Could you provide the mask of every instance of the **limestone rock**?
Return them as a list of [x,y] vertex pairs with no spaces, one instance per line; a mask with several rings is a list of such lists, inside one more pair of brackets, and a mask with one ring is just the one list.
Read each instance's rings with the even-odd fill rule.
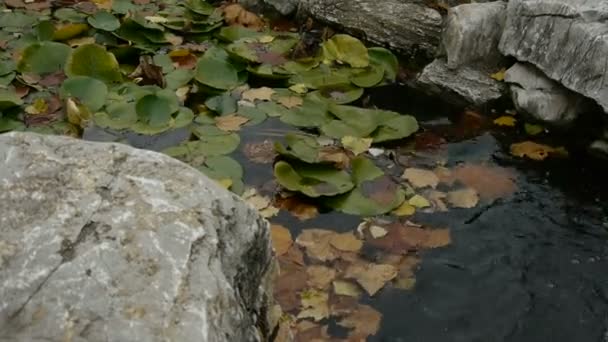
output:
[[502,58],[498,49],[498,45],[504,27],[506,8],[506,3],[501,1],[495,2],[465,4],[450,8],[442,37],[442,43],[447,59],[447,66],[452,69],[476,62],[484,62],[496,65]]
[[608,112],[608,52],[608,1],[602,0],[510,0],[507,9],[507,19],[499,47],[504,54],[513,56],[519,60],[534,64],[548,76],[574,91],[595,100]]
[[565,125],[575,120],[588,106],[585,98],[567,89],[555,81],[550,79],[534,66],[529,64],[517,63],[508,70],[505,75],[505,81],[511,84],[510,88],[515,108],[519,111],[528,114],[538,120],[549,123],[559,125]]
[[402,0],[301,0],[300,7],[301,13],[311,16],[320,21],[333,26],[378,45],[382,45],[393,49],[402,54],[409,56],[423,56],[429,58],[433,58],[439,45],[442,26],[442,17],[437,11],[421,5]]
[[489,76],[490,72],[471,66],[465,66],[454,70],[448,69],[445,59],[436,59],[430,64],[426,66],[417,79],[417,84],[428,93],[441,96],[446,101],[461,105],[472,104],[477,106],[481,106],[489,102],[500,99],[506,90],[504,84],[493,79]]
[[264,286],[272,260],[267,223],[249,206],[191,167],[164,155],[119,144],[93,143],[57,136],[45,136],[28,133],[12,133],[0,135],[0,267],[0,341],[246,341],[259,340],[256,324],[261,321],[265,298],[270,295]]
[[264,0],[265,3],[270,6],[277,10],[279,13],[285,16],[293,14],[297,9],[300,1],[298,0]]

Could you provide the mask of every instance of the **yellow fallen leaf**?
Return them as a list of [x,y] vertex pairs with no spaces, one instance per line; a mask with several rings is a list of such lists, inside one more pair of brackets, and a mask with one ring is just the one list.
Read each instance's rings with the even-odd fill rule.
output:
[[328,301],[329,297],[328,293],[312,289],[301,293],[301,304],[304,309],[298,314],[297,318],[311,318],[315,321],[319,321],[325,318],[329,317],[329,308]]
[[323,290],[324,289],[328,288],[336,276],[336,271],[332,268],[326,266],[320,265],[312,265],[307,267],[306,271],[308,275],[308,281],[307,285],[311,287]]
[[289,230],[283,226],[275,224],[271,224],[271,238],[273,247],[278,257],[279,256],[284,255],[290,248],[293,244],[293,240],[291,234]]
[[410,216],[414,214],[416,210],[416,208],[412,205],[407,202],[404,202],[403,204],[393,211],[393,214],[399,216]]
[[495,124],[499,126],[507,126],[511,127],[515,126],[516,121],[517,121],[514,117],[510,116],[501,116],[493,121],[494,123]]
[[285,107],[289,109],[301,106],[303,104],[303,100],[301,97],[295,96],[282,96],[277,99],[277,102]]
[[217,180],[217,181],[223,188],[228,189],[232,186],[233,182],[232,179],[228,178],[223,179]]
[[249,121],[251,119],[235,114],[230,115],[222,116],[215,118],[216,125],[220,130],[227,131],[236,131],[240,130],[241,126]]
[[306,94],[308,91],[306,84],[300,83],[288,87],[290,88],[288,89],[298,94]]
[[355,156],[363,153],[367,151],[371,146],[373,139],[371,138],[361,138],[350,136],[344,136],[341,140],[342,145],[347,149],[351,151]]
[[369,227],[369,231],[371,235],[374,239],[380,238],[387,235],[388,233],[388,231],[384,228],[380,226],[374,225],[373,225]]
[[271,96],[276,92],[274,90],[268,87],[263,87],[259,88],[255,88],[247,90],[242,93],[242,99],[247,101],[254,102],[257,100],[267,101],[271,100]]
[[429,201],[425,198],[419,195],[414,195],[413,197],[408,200],[408,203],[416,208],[424,208],[429,207],[431,206]]
[[504,81],[506,70],[506,68],[503,68],[501,69],[495,73],[491,74],[490,77],[498,81]]
[[68,40],[74,38],[87,31],[90,27],[86,24],[80,23],[71,23],[59,27],[54,31],[53,36],[53,40],[60,41]]
[[439,179],[437,175],[433,171],[429,170],[414,168],[406,168],[403,174],[402,178],[407,180],[410,184],[416,188],[420,188],[429,187],[434,188],[439,184]]
[[262,36],[257,40],[261,43],[269,43],[273,41],[274,41],[275,37],[270,35],[265,35],[263,36]]
[[541,161],[545,159],[550,155],[567,156],[568,152],[563,147],[559,147],[555,148],[547,145],[537,143],[530,141],[525,141],[520,143],[512,144],[510,148],[510,153],[516,157],[527,158],[534,160]]
[[355,297],[357,298],[361,296],[362,292],[357,285],[347,281],[339,280],[335,280],[337,281],[333,281],[333,289],[335,294],[338,295],[346,296]]
[[[48,105],[44,98],[39,98],[34,101],[32,105],[30,105],[25,108],[25,112],[31,115],[36,115],[44,113],[48,110]],[[73,103],[74,101],[70,99]],[[76,105],[74,102],[74,106]]]

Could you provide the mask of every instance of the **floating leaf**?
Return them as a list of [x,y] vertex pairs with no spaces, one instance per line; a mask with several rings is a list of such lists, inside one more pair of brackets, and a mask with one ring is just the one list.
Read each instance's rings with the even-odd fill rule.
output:
[[248,101],[255,102],[255,100],[270,101],[272,97],[272,95],[276,92],[271,88],[266,87],[262,87],[260,88],[256,88],[250,89],[242,93],[242,99]]
[[392,212],[396,215],[399,216],[410,216],[414,214],[416,210],[416,208],[412,205],[407,202],[405,202]]
[[65,44],[45,41],[47,42],[36,43],[27,47],[23,52],[17,67],[20,72],[25,73],[47,74],[55,72],[63,69],[71,52],[71,48]]
[[[232,158],[227,156],[209,156],[204,159],[204,163],[198,167],[199,170],[209,177],[216,180],[221,181],[228,179],[230,181],[229,188],[236,193],[242,193],[244,186],[242,180],[244,171],[240,164]],[[264,217],[269,217],[274,215],[265,216],[263,211],[269,208],[263,208],[260,211]],[[279,210],[275,210],[275,212]]]
[[347,104],[353,102],[357,100],[363,95],[364,91],[362,88],[355,87],[349,84],[342,84],[330,86],[322,87],[318,90],[310,94],[313,96],[319,96],[323,99],[325,99],[337,104]]
[[308,267],[307,266],[306,271],[308,275],[308,281],[307,285],[313,288],[323,290],[327,289],[332,282],[336,276],[336,271],[333,269],[325,266],[319,265],[312,265]]
[[216,124],[218,128],[224,131],[236,131],[240,130],[241,126],[249,121],[250,119],[242,116],[236,115],[227,115],[216,118]]
[[171,118],[172,114],[176,112],[179,108],[176,100],[169,97],[156,94],[151,94],[143,97],[136,103],[136,110],[139,120],[154,127],[161,127],[167,125]]
[[517,189],[517,185],[515,181],[516,175],[509,169],[481,164],[465,164],[457,167],[450,172],[443,172],[441,178],[443,182],[450,185],[457,181],[468,187],[475,189],[481,198],[485,200],[493,200],[513,194]]
[[303,105],[303,100],[301,97],[295,96],[282,96],[277,98],[277,102],[285,107],[289,109],[295,108]]
[[472,208],[476,206],[479,201],[479,197],[476,191],[470,187],[466,189],[462,189],[448,192],[446,197],[448,202],[454,207],[459,208]]
[[276,224],[271,224],[271,236],[272,244],[277,256],[281,256],[285,254],[290,249],[293,244],[293,240],[291,234],[289,230],[283,226]]
[[361,41],[351,36],[343,34],[337,34],[330,39],[323,43],[322,47],[323,49],[323,55],[326,60],[335,61],[348,64],[353,67],[358,68],[363,68],[369,66],[369,57],[367,49]]
[[515,126],[515,124],[517,120],[512,116],[511,116],[505,115],[507,116],[502,116],[494,120],[494,124],[501,126],[506,126],[511,127]]
[[358,286],[350,282],[341,280],[335,280],[337,281],[333,281],[333,289],[335,294],[337,295],[348,296],[358,298],[360,297],[362,293]]
[[422,188],[427,187],[436,188],[439,182],[439,178],[433,171],[415,168],[406,168],[403,174],[402,178],[406,179],[411,185],[417,188]]
[[317,217],[319,213],[318,207],[313,204],[304,201],[298,196],[291,196],[286,198],[281,198],[277,200],[277,204],[280,208],[288,211],[294,216],[303,221],[308,220]]
[[341,138],[341,142],[343,146],[351,151],[356,156],[365,152],[370,149],[373,139],[369,138],[359,138],[350,136],[346,136]]
[[413,116],[405,115],[400,115],[389,120],[381,122],[377,130],[371,136],[374,140],[375,143],[397,140],[408,137],[417,131],[419,128],[417,121]]
[[65,69],[66,73],[69,77],[82,76],[86,76],[98,79],[107,83],[119,82],[123,79],[120,72],[119,65],[114,55],[106,50],[103,46],[95,44],[88,44],[77,47],[70,57]]
[[100,30],[109,31],[113,31],[117,30],[120,26],[120,21],[113,15],[106,11],[97,11],[94,15],[87,18],[88,23],[93,27]]
[[543,126],[533,124],[525,123],[524,126],[525,132],[530,135],[537,135],[543,132],[544,130]]
[[397,270],[394,266],[386,264],[360,263],[350,265],[346,271],[345,277],[355,279],[367,293],[371,296],[375,295],[378,291],[384,287],[387,282],[393,279],[397,276]]
[[363,242],[357,238],[355,236],[351,231],[346,233],[336,234],[331,237],[330,242],[331,245],[338,250],[346,252],[356,252],[360,251],[363,245]]
[[215,48],[209,50],[198,60],[197,65],[195,79],[205,85],[218,89],[230,89],[240,84],[240,82],[237,69],[228,61],[226,57]]
[[329,317],[329,310],[328,299],[329,297],[327,293],[312,289],[305,291],[301,294],[303,310],[298,314],[297,318],[311,318],[315,321],[319,321],[325,318]]
[[19,96],[15,93],[7,90],[1,89],[0,90],[0,112],[4,111],[7,109],[21,105],[23,102]]
[[413,197],[408,200],[408,204],[409,204],[416,208],[423,208],[430,207],[431,205],[429,201],[425,198],[419,195],[414,195]]
[[79,102],[87,106],[93,112],[97,111],[103,107],[108,93],[108,88],[104,83],[96,79],[84,76],[77,76],[68,79],[62,84],[61,89],[62,96],[65,98],[72,97],[78,99]]
[[338,256],[338,252],[331,246],[330,242],[332,238],[336,233],[328,230],[318,229],[306,229],[297,237],[296,242],[298,245],[304,247],[308,256],[313,259],[322,261],[335,260]]
[[512,144],[510,148],[511,154],[517,157],[528,158],[534,160],[541,161],[545,159],[551,155],[559,156],[563,157],[568,155],[568,152],[563,147],[559,147],[555,148],[547,145],[537,143],[530,141],[526,141],[520,143]]
[[376,66],[369,66],[363,71],[354,75],[351,79],[351,82],[357,86],[365,88],[373,87],[379,83],[384,79],[385,75],[384,67],[375,65]]
[[287,189],[293,191],[301,192],[310,197],[328,196],[332,196],[344,193],[350,191],[354,186],[348,174],[342,170],[337,170],[332,167],[320,164],[316,165],[298,164],[294,164],[295,167],[284,161],[281,161],[275,164],[274,170],[275,176],[280,184]]
[[88,25],[81,23],[70,23],[65,25],[58,27],[54,30],[53,36],[53,40],[58,41],[63,41],[71,39],[76,37],[84,33],[89,29]]
[[373,47],[368,49],[369,58],[371,63],[382,67],[384,71],[385,78],[393,83],[396,79],[397,75],[399,71],[399,63],[397,57],[389,50],[384,48],[378,47]]

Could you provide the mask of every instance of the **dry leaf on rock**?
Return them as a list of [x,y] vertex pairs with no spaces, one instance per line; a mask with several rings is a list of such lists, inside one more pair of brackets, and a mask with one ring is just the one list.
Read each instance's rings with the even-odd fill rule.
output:
[[224,18],[226,22],[230,25],[238,25],[242,26],[256,30],[260,30],[264,27],[264,23],[260,17],[255,14],[244,9],[241,5],[237,4],[230,4],[224,8]]
[[439,183],[439,179],[433,171],[429,170],[414,168],[407,168],[401,177],[405,179],[416,188],[420,188],[429,187],[435,188]]
[[381,313],[369,306],[361,304],[349,314],[341,319],[338,323],[341,326],[353,329],[353,330],[349,335],[349,341],[357,341],[357,339],[364,340],[369,336],[376,334],[379,328],[382,317]]
[[328,303],[329,297],[328,293],[313,289],[301,292],[301,302],[303,309],[297,316],[298,319],[305,318],[311,318],[315,321],[319,321],[325,318],[329,317],[329,305]]
[[254,102],[256,101],[254,100],[270,101],[272,96],[275,92],[272,88],[266,87],[263,87],[259,88],[255,88],[247,90],[242,93],[242,99],[247,101]]
[[327,261],[336,259],[339,255],[330,244],[331,239],[335,233],[329,230],[315,229],[306,229],[296,238],[296,243],[304,248],[309,257],[320,261]]
[[355,279],[367,293],[371,296],[375,295],[378,291],[384,287],[386,283],[396,277],[397,273],[397,270],[394,266],[386,264],[358,263],[350,266],[346,271],[345,277]]
[[476,191],[470,187],[466,189],[462,189],[448,192],[446,197],[448,202],[454,207],[459,208],[472,208],[476,206],[479,201],[479,197]]
[[322,290],[328,288],[328,287],[336,277],[336,272],[334,269],[321,265],[312,265],[307,267],[308,281],[308,286]]
[[227,131],[236,131],[240,130],[241,126],[248,122],[251,119],[235,114],[227,115],[218,117],[215,119],[216,125],[220,130]]
[[277,199],[277,204],[280,208],[288,211],[294,216],[303,221],[311,219],[315,217],[319,214],[318,208],[314,205],[306,202],[301,198],[297,196],[289,196],[291,197],[281,198]]
[[363,247],[363,242],[357,238],[355,236],[351,231],[346,233],[338,234],[334,234],[330,239],[330,244],[337,249],[341,251],[350,252],[357,252]]
[[455,181],[457,181],[468,187],[475,189],[479,195],[481,199],[488,200],[493,200],[510,195],[516,191],[517,187],[514,173],[508,169],[494,166],[489,166],[482,164],[464,164],[453,169],[449,176],[445,178],[444,182],[450,185]]
[[275,224],[271,224],[271,235],[273,247],[275,250],[278,257],[286,253],[292,247],[293,241],[290,231],[282,225]]
[[287,108],[290,109],[301,106],[303,104],[303,100],[301,97],[295,96],[284,96],[277,98],[277,102]]
[[537,143],[530,141],[526,141],[520,143],[512,144],[510,148],[510,153],[516,157],[527,158],[534,160],[541,161],[552,155],[564,157],[568,155],[568,152],[563,147],[559,147],[555,148],[547,145]]
[[251,161],[255,163],[262,164],[269,164],[273,162],[277,155],[274,144],[271,140],[265,140],[262,142],[258,142],[256,143],[250,142],[244,145],[243,152],[247,158]]
[[[357,285],[351,282],[342,280],[333,281],[333,290],[336,295],[346,296],[358,298],[361,296],[362,292]],[[333,307],[332,310],[333,313]]]

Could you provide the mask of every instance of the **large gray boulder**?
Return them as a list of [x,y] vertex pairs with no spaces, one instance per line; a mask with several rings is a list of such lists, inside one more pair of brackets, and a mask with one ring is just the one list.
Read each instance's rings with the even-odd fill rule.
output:
[[493,101],[500,99],[505,93],[505,85],[491,78],[491,71],[475,66],[463,66],[453,70],[448,67],[445,59],[437,59],[425,67],[416,80],[416,85],[431,95],[437,95],[442,97],[445,101],[460,105],[470,105],[481,106]]
[[338,28],[375,44],[386,46],[406,56],[421,56],[430,58],[434,56],[439,45],[442,27],[442,16],[435,10],[418,4],[403,0],[300,0],[300,10],[302,14],[310,16],[320,21]]
[[272,257],[267,224],[254,209],[220,187],[196,170],[167,156],[118,144],[92,143],[59,136],[44,136],[27,133],[0,134],[0,313],[0,341],[252,341],[261,339],[256,326],[262,321],[266,298],[270,295],[265,285],[272,265]]
[[604,0],[510,0],[507,9],[507,20],[499,47],[504,54],[512,56],[519,60],[534,64],[548,76],[574,91],[595,100],[608,112],[608,43],[608,1]]
[[529,64],[517,63],[505,72],[505,81],[510,84],[511,95],[516,109],[520,112],[527,114],[538,120],[548,123],[558,125],[567,125],[573,121],[589,107],[587,100],[582,96],[567,89],[555,81],[550,79],[534,66]]
[[300,0],[264,0],[264,2],[268,5],[272,7],[280,13],[286,16],[292,14],[297,10],[298,6]]
[[482,63],[496,65],[501,61],[502,57],[498,50],[498,46],[506,17],[506,3],[501,1],[494,2],[465,4],[450,8],[442,37],[442,45],[447,61],[447,66],[452,69],[465,65],[469,65],[473,63]]

